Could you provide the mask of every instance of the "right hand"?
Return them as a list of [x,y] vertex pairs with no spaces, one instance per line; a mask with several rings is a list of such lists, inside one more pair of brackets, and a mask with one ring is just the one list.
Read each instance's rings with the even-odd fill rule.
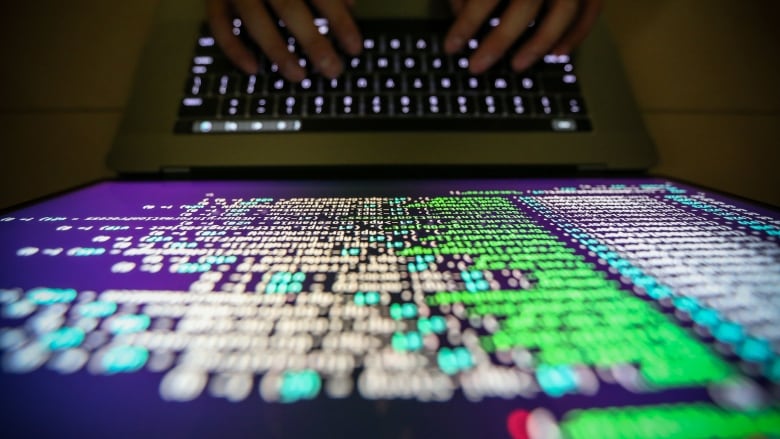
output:
[[[313,15],[303,0],[206,0],[207,14],[211,31],[224,53],[235,65],[248,74],[256,74],[259,68],[256,58],[251,52],[232,31],[232,20],[235,13],[242,20],[244,28],[258,45],[270,61],[278,65],[281,75],[292,82],[299,82],[305,78],[306,72],[298,63],[297,57],[288,51],[286,42],[282,38],[278,31],[277,23],[273,22],[268,7],[270,6],[291,32],[304,51],[312,67],[328,78],[335,78],[343,72],[343,65],[341,59],[328,39],[320,34],[313,23]],[[312,0],[313,4],[324,17],[328,19],[330,28],[344,51],[351,55],[358,55],[362,48],[362,39],[348,8],[354,0]]]

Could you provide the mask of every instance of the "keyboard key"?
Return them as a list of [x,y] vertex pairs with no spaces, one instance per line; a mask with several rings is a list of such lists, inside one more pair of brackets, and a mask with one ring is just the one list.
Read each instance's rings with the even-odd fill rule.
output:
[[269,78],[268,87],[268,92],[275,93],[291,91],[293,89],[294,85],[279,75],[275,74]]
[[220,110],[220,115],[224,117],[231,118],[235,118],[242,117],[246,115],[246,102],[244,98],[231,98],[223,100]]
[[252,100],[250,106],[250,113],[253,115],[273,115],[273,108],[272,104],[273,100],[272,97],[260,97]]
[[212,117],[216,116],[218,103],[217,98],[197,97],[189,97],[182,100],[179,111],[179,116],[185,118]]
[[449,63],[447,58],[443,56],[434,55],[429,57],[427,65],[429,72],[439,72],[443,73],[449,71]]
[[504,114],[505,107],[505,103],[503,97],[498,96],[494,95],[485,95],[480,97],[479,104],[479,110],[482,115],[487,116],[500,116]]
[[365,92],[374,90],[374,78],[367,74],[362,74],[360,75],[352,75],[351,80],[351,87],[354,92]]
[[479,41],[475,38],[470,38],[467,42],[463,50],[467,55],[469,55],[473,53],[478,49],[479,45]]
[[324,36],[328,35],[330,31],[329,22],[327,18],[322,17],[314,18],[313,22],[319,33]]
[[310,78],[304,78],[302,81],[294,85],[294,89],[296,92],[303,93],[318,91],[316,87],[316,83]]
[[509,113],[516,116],[521,115],[525,115],[530,114],[528,102],[529,102],[529,98],[524,96],[518,95],[512,95],[510,99]]
[[558,104],[556,100],[552,97],[543,95],[538,97],[534,100],[536,113],[542,115],[556,115],[560,113],[560,109]]
[[307,111],[308,115],[313,116],[330,116],[332,112],[332,106],[330,97],[322,95],[313,95],[308,97],[307,104]]
[[566,64],[571,62],[571,57],[565,54],[561,55],[548,54],[543,57],[542,62],[549,65],[555,65]]
[[561,100],[563,104],[562,106],[563,114],[570,115],[586,115],[587,113],[586,107],[583,99],[577,96],[562,96]]
[[392,74],[379,75],[379,90],[386,92],[396,92],[401,90],[401,86],[402,82],[400,75]]
[[366,52],[375,52],[379,50],[379,46],[378,39],[374,37],[365,37],[363,43],[363,47]]
[[360,111],[360,104],[358,96],[346,95],[341,95],[336,97],[336,114],[346,116],[359,115]]
[[423,96],[423,103],[422,107],[424,115],[442,115],[446,114],[446,103],[444,98],[438,95]]
[[407,90],[412,91],[426,92],[430,91],[429,78],[425,75],[411,75],[406,77]]
[[370,55],[364,52],[362,55],[349,57],[345,60],[345,66],[350,72],[357,73],[364,73],[368,71],[369,62],[368,59]]
[[193,57],[191,67],[200,67],[204,68],[203,74],[208,73],[238,73],[238,72],[231,62],[220,52],[216,51],[212,51],[205,55],[198,54]]
[[213,36],[203,36],[198,39],[197,44],[198,48],[213,48],[216,46],[216,42]]
[[395,36],[386,38],[386,52],[398,52],[405,51],[406,49],[405,37],[401,36],[401,37]]
[[296,39],[292,36],[287,36],[287,49],[289,53],[295,54],[297,51],[297,43]]
[[421,71],[422,62],[420,57],[415,55],[406,55],[401,57],[400,64],[400,70],[409,73]]
[[191,73],[195,75],[206,75],[208,72],[208,68],[205,66],[192,66],[191,69]]
[[527,92],[532,92],[539,91],[535,80],[530,76],[525,75],[519,78],[517,82],[517,86],[520,91]]
[[476,96],[470,95],[450,95],[450,106],[452,109],[452,114],[464,116],[473,115],[477,112]]
[[453,91],[457,90],[458,86],[457,80],[454,75],[435,75],[433,85],[435,91]]
[[373,69],[376,72],[392,72],[395,70],[394,61],[394,57],[390,55],[379,55],[375,57],[374,56]]
[[395,113],[397,115],[417,115],[418,109],[417,99],[415,96],[405,95],[400,95],[395,97],[394,103]]
[[570,132],[573,131],[577,131],[577,121],[573,119],[554,119],[551,121],[551,125],[554,131],[566,131]]
[[388,100],[387,96],[381,95],[374,95],[366,98],[366,109],[365,114],[373,116],[386,116],[390,114],[390,109],[388,104]]
[[241,82],[239,88],[240,92],[248,95],[252,95],[261,92],[264,88],[264,82],[265,76],[251,75],[241,76]]
[[470,59],[466,56],[458,56],[453,59],[453,67],[454,71],[468,71],[470,63],[469,60]]
[[186,83],[184,91],[185,95],[194,96],[198,96],[205,93],[207,86],[207,79],[201,76],[195,75],[189,77]]
[[470,76],[463,79],[462,87],[464,91],[482,91],[484,88],[484,82],[483,77]]
[[279,110],[278,114],[286,116],[297,116],[302,114],[302,107],[301,102],[302,98],[294,96],[286,96],[280,100]]
[[335,78],[331,79],[323,79],[325,82],[323,89],[328,92],[343,92],[347,91],[346,88],[346,81],[342,78],[346,75],[342,75],[342,77]]
[[507,92],[511,90],[512,86],[512,80],[511,75],[501,74],[499,75],[493,75],[489,76],[487,83],[489,91],[496,92]]
[[217,95],[226,96],[230,95],[234,95],[238,89],[239,80],[238,76],[227,74],[223,74],[223,75],[216,77],[212,85],[212,94]]
[[427,35],[425,36],[415,36],[411,38],[412,43],[410,51],[419,52],[429,52],[434,50],[431,36]]

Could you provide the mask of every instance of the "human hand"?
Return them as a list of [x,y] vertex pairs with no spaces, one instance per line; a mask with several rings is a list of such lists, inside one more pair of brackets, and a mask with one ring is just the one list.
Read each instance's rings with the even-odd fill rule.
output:
[[[310,10],[303,0],[205,0],[209,24],[214,37],[227,57],[242,70],[250,74],[257,73],[259,67],[255,56],[232,32],[232,22],[234,10],[242,20],[245,29],[270,60],[278,65],[280,73],[290,81],[299,82],[305,78],[306,72],[299,64],[296,56],[288,51],[287,44],[277,30],[277,23],[273,22],[268,7],[269,5],[287,27],[299,43],[312,66],[326,77],[333,78],[341,74],[343,67],[341,60],[329,40],[319,33],[313,23],[314,19]],[[348,9],[354,0],[313,0],[312,2],[324,18],[328,19],[331,28],[344,51],[352,55],[358,55],[362,48],[362,39]]]
[[[474,74],[482,73],[492,66],[528,28],[529,24],[536,18],[544,1],[548,1],[549,9],[543,20],[537,24],[537,31],[511,58],[512,69],[521,71],[529,67],[546,54],[567,54],[586,37],[596,20],[602,8],[603,0],[511,0],[500,19],[500,23],[481,41],[478,48],[469,59],[469,69]],[[445,40],[445,51],[451,54],[460,50],[468,39],[472,38],[498,4],[500,0],[449,0],[456,19]]]

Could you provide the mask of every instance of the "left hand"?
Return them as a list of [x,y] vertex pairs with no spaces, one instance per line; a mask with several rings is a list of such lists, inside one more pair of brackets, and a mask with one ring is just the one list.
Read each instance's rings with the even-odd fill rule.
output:
[[[536,33],[511,57],[511,66],[516,71],[525,70],[548,53],[567,54],[583,41],[593,26],[603,6],[603,0],[511,0],[500,19],[500,23],[481,41],[478,48],[469,60],[469,69],[474,74],[479,74],[490,68],[528,28],[529,24],[536,18],[544,1],[549,1],[549,9],[542,22],[538,23]],[[456,18],[445,40],[445,51],[451,54],[461,50],[468,39],[472,38],[498,4],[500,0],[449,0]]]

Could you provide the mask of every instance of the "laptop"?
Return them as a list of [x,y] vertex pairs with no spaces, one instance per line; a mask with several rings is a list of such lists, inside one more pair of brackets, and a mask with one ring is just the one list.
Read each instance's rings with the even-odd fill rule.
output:
[[780,340],[776,325],[780,312],[780,211],[668,179],[645,177],[562,178],[337,180],[126,180],[101,182],[0,214],[0,424],[3,437],[446,438],[775,438],[780,436]]
[[[248,104],[271,94],[226,94],[235,71],[208,71],[220,62],[192,2],[163,0],[110,161],[123,178],[96,183],[0,213],[0,420],[3,437],[219,437],[448,438],[777,437],[779,429],[780,344],[776,329],[780,275],[780,214],[776,209],[665,178],[591,174],[583,171],[645,169],[655,158],[602,23],[572,59],[544,59],[531,79],[536,85],[571,65],[577,86],[545,97],[554,87],[521,92],[523,76],[511,76],[506,94],[457,91],[477,100],[484,97],[550,99],[560,105],[550,115],[529,103],[529,114],[487,114],[479,105],[474,119],[452,113],[454,92],[440,90],[447,114],[431,115],[418,108],[413,123],[366,113],[366,92],[349,93],[364,104],[354,119],[309,115],[309,101],[319,97],[296,91],[275,100],[271,112],[250,114]],[[384,45],[372,63],[402,38],[409,47],[421,33],[435,42],[437,14],[424,2],[357,4],[367,38]],[[392,8],[413,32],[400,38],[391,32],[402,22],[377,8]],[[288,97],[302,98],[302,114],[283,112]],[[574,92],[581,111],[564,114],[564,99]],[[244,99],[245,112],[229,114],[233,99]],[[512,178],[476,179],[474,174],[510,174]],[[192,109],[206,104],[218,110],[211,116]],[[198,75],[209,92],[192,93]],[[324,92],[334,106],[343,92]],[[424,93],[412,94],[422,107]]]
[[[513,73],[505,59],[484,75],[468,75],[468,56],[480,42],[480,38],[500,22],[500,8],[462,52],[449,57],[443,53],[442,38],[453,21],[446,1],[357,1],[354,12],[364,39],[363,55],[344,58],[346,73],[332,83],[308,68],[310,75],[300,84],[286,83],[269,60],[258,53],[261,71],[251,77],[235,69],[219,51],[204,21],[203,9],[186,0],[163,0],[139,65],[135,84],[108,160],[110,168],[122,173],[190,173],[213,169],[309,167],[326,171],[332,167],[361,168],[368,166],[467,166],[550,167],[573,170],[643,170],[655,163],[655,150],[639,115],[617,53],[603,22],[598,22],[587,40],[572,56],[548,56],[524,73]],[[302,52],[281,21],[280,30],[293,53]],[[240,19],[235,19],[233,32],[250,43]],[[332,36],[326,19],[314,20],[322,35]]]

